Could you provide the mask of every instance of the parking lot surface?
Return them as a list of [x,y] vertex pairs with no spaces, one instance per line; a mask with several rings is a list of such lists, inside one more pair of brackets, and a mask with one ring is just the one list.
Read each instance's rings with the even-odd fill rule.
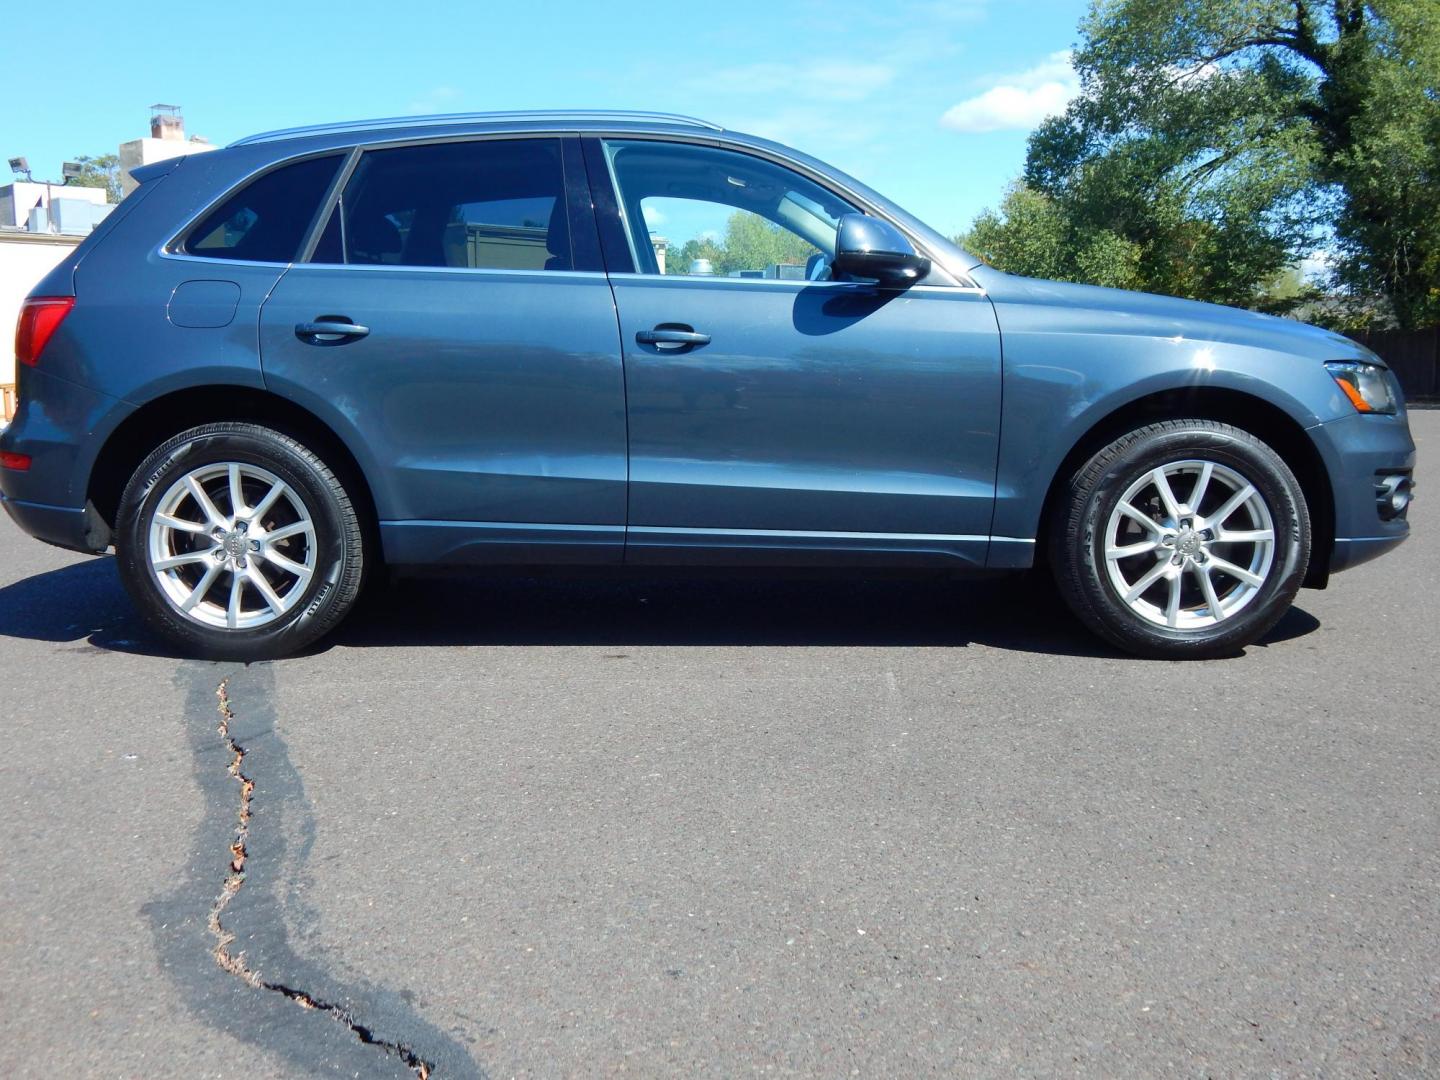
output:
[[1426,471],[1440,452],[1440,411],[1411,415],[1421,456],[1414,538],[1395,553],[1307,593],[1267,641],[1232,660],[1183,664],[1125,659],[1089,637],[1040,584],[776,578],[411,581],[375,597],[325,648],[294,660],[248,666],[177,660],[143,630],[110,562],[45,548],[0,519],[0,986],[0,1075],[89,1076],[952,1075],[1423,1076],[1440,1074],[1440,519]]

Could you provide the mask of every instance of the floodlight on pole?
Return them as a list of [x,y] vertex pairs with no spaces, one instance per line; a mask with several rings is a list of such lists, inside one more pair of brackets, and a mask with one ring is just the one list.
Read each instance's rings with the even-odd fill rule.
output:
[[19,176],[23,174],[26,181],[32,181],[31,172],[27,158],[23,156],[9,158],[8,164],[12,174]]

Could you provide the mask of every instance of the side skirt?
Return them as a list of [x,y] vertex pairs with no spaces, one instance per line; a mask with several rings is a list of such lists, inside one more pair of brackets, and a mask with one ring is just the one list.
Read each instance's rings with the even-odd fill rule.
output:
[[745,530],[565,524],[455,522],[449,521],[381,521],[382,542],[387,563],[398,566],[593,565],[682,566],[808,566],[939,567],[955,569],[1024,569],[1033,564],[1035,542],[1030,539],[978,535]]

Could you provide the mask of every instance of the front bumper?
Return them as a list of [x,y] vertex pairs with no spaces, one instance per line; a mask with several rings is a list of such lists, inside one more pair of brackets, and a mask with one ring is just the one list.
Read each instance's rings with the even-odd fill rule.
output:
[[1405,413],[1395,416],[1351,415],[1316,426],[1309,431],[1330,475],[1334,515],[1334,539],[1327,569],[1333,573],[1367,562],[1393,549],[1409,536],[1410,526],[1406,514],[1384,521],[1377,507],[1376,486],[1378,478],[1399,473],[1413,473],[1416,454]]
[[1408,538],[1408,531],[1402,535],[1391,537],[1366,537],[1337,539],[1334,544],[1329,567],[1331,573],[1335,573],[1370,561],[1387,553]]

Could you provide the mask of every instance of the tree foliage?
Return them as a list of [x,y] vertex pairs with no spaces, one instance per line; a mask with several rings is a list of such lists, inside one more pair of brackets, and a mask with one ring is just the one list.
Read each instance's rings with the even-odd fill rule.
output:
[[1117,284],[1232,304],[1264,305],[1278,276],[1324,240],[1334,249],[1334,284],[1354,297],[1353,310],[1371,310],[1380,296],[1402,327],[1440,321],[1440,0],[1097,0],[1080,27],[1082,41],[1073,58],[1083,89],[1064,114],[1046,121],[1031,135],[1023,183],[1008,192],[999,213],[983,213],[963,241],[1002,268],[1066,279]]
[[122,194],[119,177],[119,156],[113,153],[96,156],[82,155],[74,160],[82,167],[80,176],[69,179],[69,185],[105,189],[107,202],[116,204],[121,200]]
[[688,240],[682,245],[670,249],[667,255],[667,274],[686,274],[695,259],[708,259],[717,275],[724,276],[738,270],[759,270],[773,264],[803,264],[817,250],[798,235],[750,212],[737,210],[728,217],[724,235],[719,238],[704,236]]

